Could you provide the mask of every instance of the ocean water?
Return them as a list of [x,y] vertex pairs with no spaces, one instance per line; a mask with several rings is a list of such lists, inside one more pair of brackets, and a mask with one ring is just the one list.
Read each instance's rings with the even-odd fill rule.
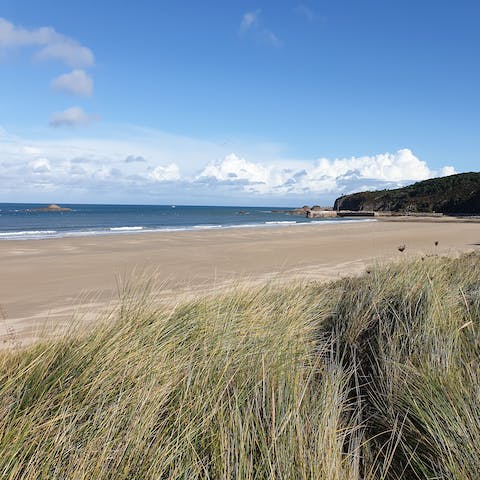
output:
[[303,225],[338,222],[359,222],[367,220],[329,219],[319,219],[311,220],[304,217],[281,212],[274,212],[282,207],[224,207],[220,206],[128,205],[63,204],[60,206],[71,208],[71,212],[37,212],[36,208],[45,207],[44,204],[26,204],[0,203],[0,240],[39,239],[97,235],[115,235],[150,232],[213,229],[248,227],[277,227],[293,225]]

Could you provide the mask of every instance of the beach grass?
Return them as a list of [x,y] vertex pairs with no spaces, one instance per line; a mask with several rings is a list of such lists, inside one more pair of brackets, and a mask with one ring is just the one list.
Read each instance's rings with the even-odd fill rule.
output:
[[147,288],[126,288],[119,312],[88,331],[77,331],[21,349],[15,347],[0,353],[0,479],[320,479],[343,480],[390,479],[475,479],[480,469],[480,256],[472,254],[455,259],[432,256],[372,267],[364,276],[348,278],[327,284],[308,282],[280,285],[248,286],[167,306],[157,306],[154,293]]

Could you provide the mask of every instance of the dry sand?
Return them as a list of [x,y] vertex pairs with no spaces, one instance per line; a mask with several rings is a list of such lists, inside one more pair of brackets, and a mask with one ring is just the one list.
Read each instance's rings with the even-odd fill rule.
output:
[[[0,303],[4,318],[0,323],[0,346],[28,342],[51,331],[56,327],[70,323],[74,312],[86,314],[85,319],[96,317],[101,310],[117,301],[120,287],[127,279],[135,282],[140,273],[154,278],[160,296],[171,298],[190,293],[210,291],[243,281],[261,281],[272,278],[283,280],[296,278],[322,280],[334,279],[344,275],[361,273],[367,265],[391,258],[422,254],[455,254],[459,252],[480,249],[480,224],[464,222],[398,222],[381,221],[358,223],[328,224],[270,228],[245,228],[218,230],[153,233],[43,240],[0,241]],[[403,243],[407,247],[403,254],[396,248]]]

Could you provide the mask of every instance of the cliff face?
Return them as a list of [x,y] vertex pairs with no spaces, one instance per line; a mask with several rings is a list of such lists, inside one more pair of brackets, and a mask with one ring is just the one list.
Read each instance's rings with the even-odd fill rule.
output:
[[335,202],[334,209],[358,211],[367,210],[381,211],[428,212],[449,213],[480,214],[480,174],[472,172],[431,179],[416,183],[407,187],[391,190],[362,192],[340,197]]

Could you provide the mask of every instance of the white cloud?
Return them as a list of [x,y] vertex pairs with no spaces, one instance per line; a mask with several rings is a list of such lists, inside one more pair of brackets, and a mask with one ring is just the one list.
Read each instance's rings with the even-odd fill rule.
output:
[[241,31],[245,31],[249,29],[255,25],[258,24],[258,16],[260,15],[260,11],[258,10],[254,12],[247,12],[242,16],[242,20],[240,26]]
[[167,203],[295,205],[311,202],[329,204],[342,193],[370,189],[393,188],[415,181],[454,173],[453,166],[433,169],[407,148],[393,153],[332,159],[304,160],[282,158],[281,152],[261,145],[236,146],[244,154],[228,153],[215,142],[209,142],[138,128],[116,126],[115,132],[104,138],[91,138],[71,135],[63,140],[37,140],[18,137],[0,129],[0,196],[8,201],[50,201],[52,197],[42,197],[41,192],[54,192],[57,201],[84,201],[87,197],[91,202]]
[[87,174],[87,170],[82,167],[78,165],[72,165],[70,168],[69,173],[73,175],[85,175]]
[[260,33],[260,37],[265,43],[270,44],[270,45],[275,47],[279,47],[283,46],[283,42],[271,31],[267,29],[263,29]]
[[453,175],[457,173],[454,167],[452,166],[446,166],[442,168],[440,172],[440,176],[446,176]]
[[125,163],[146,162],[147,161],[144,157],[140,156],[139,156],[130,155],[125,158]]
[[94,56],[90,49],[84,47],[73,41],[70,40],[57,43],[48,44],[36,54],[35,58],[42,61],[47,60],[59,60],[71,67],[91,67],[94,63]]
[[455,173],[453,167],[445,167],[438,172],[431,170],[425,162],[419,159],[408,149],[401,149],[395,153],[391,153],[331,160],[324,158],[299,166],[293,161],[289,169],[274,163],[264,165],[248,161],[233,154],[228,155],[222,160],[208,164],[196,178],[196,182],[214,184],[229,184],[246,192],[261,194],[289,195],[293,194],[300,195],[309,193],[318,194],[333,194],[341,192],[349,192],[371,188],[395,187],[414,181],[422,180],[435,176]]
[[32,172],[35,173],[47,173],[51,171],[51,166],[49,160],[45,158],[40,158],[38,159],[33,161],[29,163],[29,167],[30,167]]
[[205,167],[197,177],[197,180],[208,179],[213,179],[220,182],[224,181],[231,182],[246,180],[250,183],[255,184],[265,184],[269,181],[270,173],[268,168],[256,163],[249,162],[232,153],[226,156],[222,161],[212,162]]
[[81,68],[93,66],[95,59],[92,51],[75,40],[57,32],[52,27],[45,27],[34,29],[27,29],[13,24],[3,18],[0,18],[0,49],[6,49],[26,47],[35,47],[39,48],[35,56],[39,60],[47,60],[54,59],[59,60],[72,67]]
[[26,145],[21,147],[22,152],[29,155],[37,155],[41,153],[41,150],[35,147],[31,147],[31,146]]
[[352,157],[345,159],[339,159],[331,160],[324,158],[319,159],[311,173],[313,177],[317,177],[328,176],[336,178],[350,175],[354,175],[360,178],[376,179],[386,181],[422,180],[431,177],[432,173],[425,162],[417,158],[410,149],[402,149],[393,154],[391,153],[380,154],[373,156]]
[[301,169],[284,168],[274,164],[261,164],[248,161],[232,153],[223,158],[223,160],[209,163],[194,180],[198,183],[202,183],[207,184],[213,187],[217,185],[227,185],[235,189],[251,193],[263,195],[269,194],[288,193],[291,188],[291,184],[296,181],[300,174],[304,175],[305,170]]
[[[95,59],[92,51],[75,40],[57,32],[51,27],[45,27],[29,29],[16,25],[0,17],[0,53],[22,48],[35,49],[34,59],[38,61],[57,60],[70,67],[75,68],[71,72],[59,76],[51,82],[52,87],[56,90],[86,97],[91,96],[93,91],[93,82],[83,69],[94,66]],[[86,124],[93,120],[80,109],[75,107],[62,112],[53,113],[50,124],[54,126]]]
[[180,180],[180,173],[178,165],[174,164],[170,164],[165,166],[157,166],[150,172],[148,176],[153,180],[157,182],[172,181]]
[[97,119],[97,117],[92,115],[87,114],[81,107],[70,107],[63,111],[55,112],[51,117],[50,121],[50,125],[55,127],[70,126],[84,126],[88,125],[93,121]]
[[317,20],[318,16],[313,9],[308,6],[304,4],[300,4],[294,8],[294,12],[299,15],[301,16],[310,22],[315,22],[313,21]]
[[256,41],[276,47],[280,47],[284,44],[278,37],[277,35],[263,25],[260,17],[261,13],[260,9],[252,12],[246,12],[242,17],[240,25],[240,33],[242,36],[251,35]]
[[93,80],[88,76],[84,70],[75,69],[69,73],[64,74],[54,79],[51,83],[52,88],[56,90],[61,91],[75,95],[86,97],[91,97],[93,90]]

